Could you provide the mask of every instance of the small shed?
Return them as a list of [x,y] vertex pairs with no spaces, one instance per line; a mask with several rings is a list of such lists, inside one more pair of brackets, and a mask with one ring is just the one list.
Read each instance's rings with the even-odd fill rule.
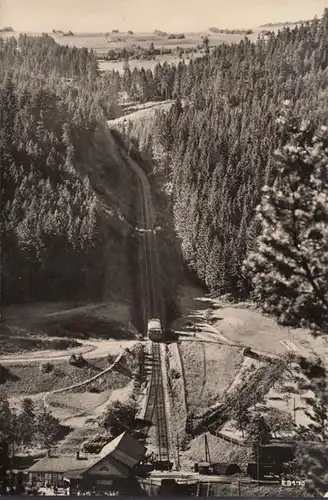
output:
[[212,465],[213,473],[219,475],[232,476],[230,475],[240,474],[241,470],[237,463],[216,463]]

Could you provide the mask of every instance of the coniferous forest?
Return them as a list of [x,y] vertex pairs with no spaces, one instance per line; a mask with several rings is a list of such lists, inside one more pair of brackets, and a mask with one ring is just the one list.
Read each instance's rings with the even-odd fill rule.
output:
[[71,49],[57,45],[50,36],[32,37],[21,35],[18,40],[10,38],[6,41],[1,40],[2,63],[1,68],[1,133],[2,299],[6,302],[22,302],[38,300],[57,300],[61,298],[100,299],[104,292],[118,292],[126,277],[123,271],[128,250],[127,238],[122,237],[129,232],[134,211],[133,198],[126,197],[126,192],[134,193],[134,178],[116,152],[114,143],[105,126],[105,114],[97,97],[92,91],[93,80],[98,78],[97,62],[94,54],[83,49]]
[[[168,113],[158,113],[151,128],[141,132],[140,150],[153,154],[153,164],[166,173],[165,183],[169,185],[175,227],[184,260],[211,292],[247,297],[251,291],[249,279],[243,274],[243,262],[253,247],[261,227],[254,214],[264,184],[273,185],[277,175],[274,157],[275,150],[286,142],[286,136],[277,122],[284,101],[289,101],[293,116],[324,124],[328,117],[328,9],[321,18],[291,29],[286,28],[254,43],[246,38],[238,44],[222,44],[206,56],[176,65],[157,64],[154,70],[131,70],[127,62],[122,74],[114,71],[100,74],[93,51],[59,46],[49,35],[1,39],[2,64],[0,69],[2,110],[1,123],[2,188],[2,296],[9,301],[21,301],[74,295],[78,283],[86,296],[101,296],[105,285],[100,255],[106,251],[111,258],[112,246],[122,245],[133,218],[133,198],[127,184],[134,181],[127,169],[121,167],[114,145],[105,144],[105,121],[115,116],[115,107],[122,93],[137,101],[174,99],[175,103]],[[101,182],[105,174],[110,187],[108,193]],[[106,287],[115,289],[109,276]],[[117,221],[108,225],[108,217]]]
[[272,184],[276,178],[274,151],[285,142],[286,138],[277,121],[285,100],[289,100],[292,115],[321,124],[326,124],[328,120],[328,10],[321,19],[297,28],[283,30],[266,41],[261,40],[254,44],[246,40],[238,45],[222,45],[216,48],[211,56],[197,60],[187,66],[179,65],[175,73],[171,92],[185,101],[182,107],[179,101],[166,116],[158,116],[157,125],[160,131],[156,136],[166,153],[166,160],[171,176],[176,230],[181,240],[184,257],[211,291],[247,296],[250,292],[248,281],[243,277],[242,262],[252,248],[261,226],[255,218],[255,209],[261,199],[261,189],[264,184]]

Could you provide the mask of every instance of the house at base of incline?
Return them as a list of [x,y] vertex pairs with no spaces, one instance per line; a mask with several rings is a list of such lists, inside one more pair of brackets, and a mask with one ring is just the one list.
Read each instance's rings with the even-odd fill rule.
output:
[[127,433],[123,433],[105,446],[98,455],[83,456],[78,452],[74,455],[56,455],[48,452],[47,456],[43,458],[29,468],[26,472],[28,475],[28,482],[33,485],[39,483],[59,487],[69,487],[72,494],[78,491],[113,491],[125,494],[133,494],[140,488],[134,476],[134,467],[144,459],[147,449]]

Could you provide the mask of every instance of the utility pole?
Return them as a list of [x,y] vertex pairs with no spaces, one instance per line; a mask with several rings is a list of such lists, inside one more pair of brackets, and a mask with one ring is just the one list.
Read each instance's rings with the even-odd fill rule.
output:
[[293,399],[293,412],[294,424],[296,424],[296,411],[295,400],[295,396]]
[[259,448],[259,444],[257,441],[257,482],[259,483],[260,467],[260,461]]
[[211,461],[209,447],[206,433],[205,435],[205,461],[210,464],[211,464]]
[[179,436],[177,432],[177,469],[180,470],[180,463],[179,448]]

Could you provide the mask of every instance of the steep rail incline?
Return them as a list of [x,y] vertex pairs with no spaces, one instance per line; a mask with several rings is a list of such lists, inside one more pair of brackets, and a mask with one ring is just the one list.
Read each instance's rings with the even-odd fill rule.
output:
[[[141,224],[144,231],[140,237],[143,238],[143,247],[145,267],[144,272],[144,287],[145,295],[143,308],[144,314],[145,329],[147,329],[147,322],[150,317],[164,319],[163,303],[159,278],[159,264],[156,235],[154,231],[152,203],[150,185],[146,174],[138,164],[131,157],[125,156],[128,164],[138,177],[140,190],[141,212]],[[170,447],[164,391],[164,383],[161,362],[161,356],[160,347],[157,343],[152,343],[152,370],[150,384],[147,397],[147,401],[145,413],[145,420],[154,424],[157,429],[158,458],[162,461],[169,461],[170,453]]]

